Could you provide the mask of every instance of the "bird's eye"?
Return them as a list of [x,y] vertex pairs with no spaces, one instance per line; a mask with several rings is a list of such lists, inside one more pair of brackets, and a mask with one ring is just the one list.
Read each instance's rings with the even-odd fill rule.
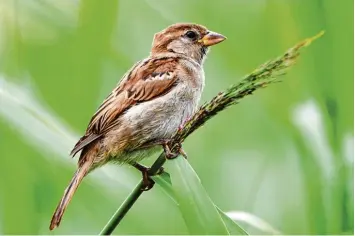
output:
[[185,36],[191,39],[196,39],[197,37],[197,33],[193,31],[187,31],[185,35],[187,35]]

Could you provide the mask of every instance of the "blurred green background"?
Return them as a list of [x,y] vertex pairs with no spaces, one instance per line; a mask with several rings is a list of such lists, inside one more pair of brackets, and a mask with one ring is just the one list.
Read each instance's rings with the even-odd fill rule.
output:
[[[264,62],[279,55],[299,41],[323,30],[327,33],[304,51],[298,64],[283,78],[284,82],[273,85],[245,99],[239,104],[220,114],[183,143],[190,161],[211,198],[223,211],[234,213],[250,233],[259,234],[268,233],[250,224],[249,214],[262,219],[283,234],[353,234],[353,142],[354,138],[353,107],[353,0],[315,0],[222,0],[216,1],[194,0],[105,0],[0,0],[0,234],[49,234],[48,226],[52,213],[76,167],[76,160],[69,158],[69,152],[78,138],[84,131],[91,116],[102,101],[134,62],[148,56],[153,34],[176,22],[196,22],[227,36],[228,40],[212,49],[205,64],[206,84],[202,100],[206,101]],[[83,183],[66,212],[61,226],[53,234],[97,234],[140,179],[140,173],[129,167],[107,166],[91,174]],[[158,186],[152,191],[145,193],[116,230],[115,234],[188,234],[187,228],[176,206]],[[152,163],[153,157],[145,163]]]

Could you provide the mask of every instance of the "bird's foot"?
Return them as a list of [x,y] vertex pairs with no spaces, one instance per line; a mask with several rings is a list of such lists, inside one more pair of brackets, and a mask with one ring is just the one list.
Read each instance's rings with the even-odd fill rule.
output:
[[147,170],[142,172],[142,180],[143,184],[141,188],[142,191],[148,191],[153,188],[153,187],[155,183],[150,177],[148,172],[149,170],[149,169]]
[[[170,147],[171,139],[160,139],[162,140],[157,140],[153,142],[151,142],[142,146],[141,148],[145,148],[152,147],[157,145],[161,145],[163,148],[165,153],[166,159],[170,159],[169,160],[176,158],[178,155],[182,155],[185,159],[187,159],[187,155],[185,151],[182,149],[182,145],[179,143],[174,144],[170,149]],[[178,150],[175,152],[171,150],[173,150]],[[138,169],[137,166],[136,168]]]
[[[154,187],[155,182],[151,179],[152,174],[150,172],[150,168],[140,164],[136,162],[131,165],[134,167],[142,173],[142,180],[143,184],[141,188],[142,191],[147,191]],[[153,174],[156,175],[160,174],[164,172],[164,168],[162,167],[160,167],[157,173]]]
[[186,159],[187,159],[187,155],[185,151],[182,148],[181,144],[175,144],[174,148],[172,149],[176,149],[179,151],[175,152],[172,152],[167,142],[163,144],[163,148],[167,159],[170,160],[174,159],[178,156],[181,155]]

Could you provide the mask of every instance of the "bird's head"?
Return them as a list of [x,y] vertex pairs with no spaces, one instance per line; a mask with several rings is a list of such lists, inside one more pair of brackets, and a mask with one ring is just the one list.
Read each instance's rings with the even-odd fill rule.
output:
[[152,47],[151,54],[156,55],[162,53],[171,52],[184,55],[193,59],[197,62],[201,64],[203,61],[207,53],[210,46],[217,44],[225,40],[227,38],[222,35],[209,30],[205,27],[200,25],[195,24],[183,23],[175,24],[168,27],[162,31],[155,34]]

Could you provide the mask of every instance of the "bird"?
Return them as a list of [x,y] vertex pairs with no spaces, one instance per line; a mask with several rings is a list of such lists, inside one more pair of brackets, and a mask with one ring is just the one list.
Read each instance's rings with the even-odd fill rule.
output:
[[98,108],[88,124],[85,134],[78,140],[70,154],[74,157],[77,153],[81,151],[76,171],[64,193],[52,217],[49,227],[50,231],[59,226],[64,213],[75,192],[85,176],[95,169],[109,163],[128,164],[133,166],[142,172],[145,185],[144,190],[150,189],[151,185],[147,176],[147,169],[138,162],[163,148],[168,152],[166,144],[172,136],[194,113],[197,109],[205,83],[203,65],[210,47],[223,41],[227,38],[221,34],[209,30],[204,26],[192,23],[178,23],[169,26],[154,35],[150,54],[147,58],[137,62],[122,78],[117,85]]

